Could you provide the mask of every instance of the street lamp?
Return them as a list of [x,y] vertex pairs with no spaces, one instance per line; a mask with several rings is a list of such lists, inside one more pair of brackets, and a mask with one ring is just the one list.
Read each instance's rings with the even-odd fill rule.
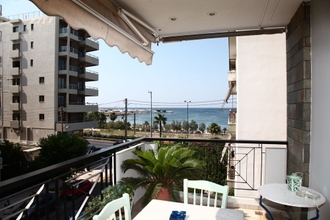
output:
[[192,101],[188,101],[184,100],[184,101],[187,105],[187,139],[189,135],[189,120],[188,113],[189,103]]
[[152,138],[152,91],[148,91],[149,94],[150,92],[151,103],[150,118],[151,123],[150,124],[150,135]]

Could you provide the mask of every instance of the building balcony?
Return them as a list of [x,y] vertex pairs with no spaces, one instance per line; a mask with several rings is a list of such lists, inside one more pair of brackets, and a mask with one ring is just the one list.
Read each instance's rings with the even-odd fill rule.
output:
[[99,42],[91,38],[84,38],[80,37],[79,40],[79,44],[84,47],[87,52],[89,52],[99,50]]
[[98,72],[97,72],[90,70],[85,70],[84,73],[80,73],[79,76],[80,78],[84,78],[86,82],[87,81],[98,81],[99,77]]
[[10,103],[10,110],[13,111],[19,111],[20,109],[20,103]]
[[91,66],[95,66],[99,65],[99,58],[96,56],[91,54],[87,54],[84,56],[85,55],[80,55],[79,57],[79,61],[85,63],[86,68],[87,67]]
[[78,59],[78,49],[71,47],[65,46],[61,46],[59,52],[59,56],[69,56],[69,57],[74,59]]
[[20,39],[20,32],[13,32],[15,33],[11,33],[10,36],[10,40],[13,41],[19,41]]
[[98,112],[98,105],[96,104],[91,104],[87,103],[87,104],[75,102],[70,102],[65,111],[71,113],[86,112]]
[[61,29],[60,27],[59,33],[59,37],[62,38],[68,38],[68,37],[73,40],[76,41],[80,40],[79,39],[78,36],[78,32],[69,27],[62,27]]
[[10,123],[10,127],[15,129],[19,129],[20,127],[20,121],[18,120],[11,120]]
[[[122,173],[120,166],[123,160],[132,158],[132,151],[138,147],[145,151],[151,149],[158,148],[153,142],[158,141],[176,142],[183,139],[171,138],[140,138],[114,146],[105,148],[99,151],[63,162],[10,179],[2,181],[0,185],[1,203],[10,198],[12,202],[29,200],[33,197],[39,195],[37,192],[46,193],[48,189],[58,195],[60,189],[69,175],[71,179],[89,180],[95,184],[91,192],[82,195],[78,198],[74,198],[70,199],[66,196],[62,198],[59,204],[61,212],[51,209],[49,215],[44,215],[45,219],[62,219],[61,216],[69,216],[70,210],[79,210],[77,214],[78,219],[84,219],[83,211],[86,207],[86,205],[92,198],[100,194],[100,191],[112,183],[116,183],[124,177],[138,177],[138,173],[133,172]],[[227,208],[242,209],[249,214],[253,213],[256,211],[263,212],[258,203],[259,195],[257,190],[261,185],[272,182],[285,183],[286,175],[286,152],[288,143],[283,141],[268,141],[254,140],[256,141],[209,139],[184,139],[188,144],[201,148],[202,157],[213,158],[205,161],[210,164],[214,161],[221,161],[214,166],[205,166],[201,179],[207,180],[218,183],[225,180],[236,196],[229,195]],[[139,203],[144,192],[143,189],[135,190],[133,213],[133,218],[141,209]],[[226,167],[230,164],[235,167],[234,178],[230,180]],[[76,124],[72,123],[63,123],[63,130],[68,129]],[[274,208],[280,212],[287,209],[283,206]],[[32,186],[35,192],[29,197],[21,196],[31,194]],[[221,166],[225,167],[222,172],[218,172]],[[243,192],[250,196],[239,196]],[[53,174],[58,173],[59,176],[52,175],[50,178],[49,173]],[[39,184],[36,184],[36,180],[39,180]],[[92,193],[93,197],[87,197]],[[0,211],[10,208],[6,207]],[[65,176],[59,173],[66,173]],[[234,155],[230,152],[234,150]],[[71,205],[68,209],[66,205]],[[12,216],[7,215],[8,219]],[[84,198],[87,202],[83,202]],[[260,216],[256,216],[261,220]],[[92,163],[89,161],[96,161]]]
[[67,75],[71,76],[78,77],[78,68],[77,66],[69,65],[69,67],[68,69],[66,65],[59,65],[58,70],[59,70],[59,74],[62,75]]
[[9,91],[12,93],[19,93],[20,91],[20,85],[12,85],[9,87]]
[[[56,123],[56,131],[61,133],[63,128],[63,132],[71,132],[79,130],[84,130],[82,129],[97,127],[98,125],[98,121],[90,121],[72,122],[63,122],[63,125],[60,121]],[[66,109],[65,110],[66,112]]]
[[87,85],[84,89],[80,90],[79,89],[79,93],[80,95],[91,96],[98,96],[98,88],[94,87],[87,87]]
[[10,52],[10,56],[12,59],[16,59],[21,57],[21,53],[20,50],[16,49],[11,51]]
[[19,76],[21,73],[21,71],[19,67],[13,67],[11,68],[10,69],[10,75],[14,77],[15,76]]

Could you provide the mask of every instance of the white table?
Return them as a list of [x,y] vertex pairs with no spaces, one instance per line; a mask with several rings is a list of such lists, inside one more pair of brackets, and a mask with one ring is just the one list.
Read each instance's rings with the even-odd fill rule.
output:
[[321,197],[317,199],[311,199],[306,196],[304,197],[298,196],[296,193],[289,190],[287,184],[271,183],[273,184],[266,184],[258,188],[258,191],[260,195],[260,205],[264,208],[271,218],[272,220],[273,218],[270,212],[262,203],[262,199],[264,198],[275,203],[289,206],[305,208],[316,208],[317,210],[317,215],[314,219],[318,219],[318,208],[326,202],[326,200],[324,196],[318,192],[312,189],[305,187],[301,186],[301,191],[306,191],[310,192],[314,194],[317,194]]
[[244,214],[242,210],[225,209],[203,206],[172,202],[160,200],[157,200],[153,199],[133,220],[168,220],[170,216],[172,211],[176,210],[177,211],[186,211],[186,220],[199,220],[203,219],[208,220],[219,220],[217,219],[226,220],[244,220]]

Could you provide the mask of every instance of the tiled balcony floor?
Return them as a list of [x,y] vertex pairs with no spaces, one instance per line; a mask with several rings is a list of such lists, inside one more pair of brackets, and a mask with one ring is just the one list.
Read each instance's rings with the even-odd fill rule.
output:
[[[270,220],[269,216],[268,216],[264,210],[260,207],[261,208],[257,210],[253,209],[249,209],[237,208],[238,210],[242,210],[244,213],[244,219],[247,220]],[[132,218],[133,218],[141,211],[142,207],[140,200],[133,205],[132,214]],[[286,215],[286,213],[278,212],[274,212],[276,213],[272,213],[274,220],[289,220],[289,218],[285,217]]]

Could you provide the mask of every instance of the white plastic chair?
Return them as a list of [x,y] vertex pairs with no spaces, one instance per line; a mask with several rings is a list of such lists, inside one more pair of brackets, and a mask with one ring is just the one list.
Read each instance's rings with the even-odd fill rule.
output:
[[[93,220],[123,220],[123,219],[127,220],[131,220],[131,216],[130,201],[129,195],[126,193],[124,193],[122,197],[118,199],[112,201],[107,204],[101,211],[98,215],[95,215],[93,216]],[[121,214],[122,208],[124,208],[124,216]],[[118,216],[116,218],[116,214],[117,212]]]
[[[203,202],[204,198],[207,198],[207,206],[210,206],[211,198],[213,198],[214,198],[214,202],[213,206],[217,208],[217,204],[218,194],[222,194],[221,204],[221,208],[226,208],[227,204],[229,188],[227,185],[223,186],[209,181],[203,180],[192,180],[184,179],[184,184],[183,188],[184,196],[184,203],[188,205],[188,188],[192,188],[194,189],[193,194],[193,204],[196,205],[196,196],[200,195],[200,199],[199,204],[203,206]],[[200,189],[200,193],[196,191]],[[215,197],[211,197],[211,193]],[[207,194],[207,197],[203,195]]]

